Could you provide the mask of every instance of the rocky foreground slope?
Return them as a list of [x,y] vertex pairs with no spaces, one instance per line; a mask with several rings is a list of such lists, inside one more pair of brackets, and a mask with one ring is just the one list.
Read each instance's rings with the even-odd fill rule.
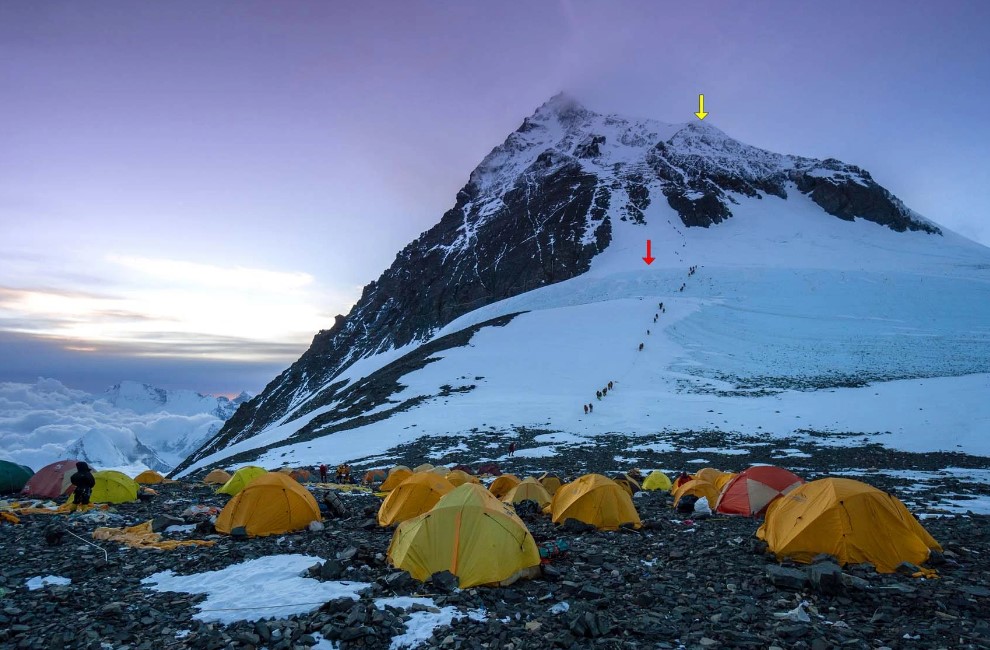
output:
[[[0,550],[5,563],[0,582],[0,645],[21,648],[308,648],[334,641],[342,648],[388,648],[410,625],[412,615],[451,607],[464,617],[428,632],[420,648],[880,648],[990,648],[990,516],[963,515],[924,519],[924,525],[946,550],[935,580],[877,574],[866,567],[783,570],[752,537],[759,522],[726,517],[692,521],[672,512],[669,495],[650,492],[634,499],[645,525],[641,531],[596,532],[556,527],[541,515],[522,515],[538,543],[563,539],[571,549],[545,567],[543,577],[504,588],[476,588],[455,592],[443,584],[417,584],[383,562],[392,532],[378,528],[373,519],[380,500],[371,494],[342,497],[351,515],[328,523],[323,531],[241,541],[216,536],[216,546],[167,552],[128,550],[106,543],[108,562],[102,552],[67,535],[62,546],[48,547],[43,539],[51,519],[27,516],[21,526],[0,526]],[[357,600],[335,600],[304,614],[262,621],[248,620],[228,625],[193,620],[203,596],[149,590],[140,580],[166,568],[183,575],[225,568],[257,557],[298,552],[322,558],[310,573],[314,581],[353,580],[372,584]],[[799,471],[810,477],[809,465],[855,466],[858,460],[935,472],[950,464],[990,468],[990,459],[969,456],[895,455],[880,449],[832,449],[828,458],[801,460]],[[131,525],[165,513],[178,517],[191,504],[223,505],[223,499],[202,485],[163,485],[156,501],[117,506],[109,525]],[[948,475],[933,485],[896,477],[869,473],[867,480],[914,504],[937,500],[960,489],[960,482]],[[564,474],[583,468],[608,470],[598,458],[551,459],[540,467]],[[373,599],[398,595],[428,595],[436,606],[377,609]],[[72,584],[27,591],[26,579],[49,574],[71,578]],[[79,516],[63,524],[86,540],[97,523]],[[536,468],[533,459],[519,459],[505,468],[523,474]],[[313,588],[292,595],[293,602],[307,602]],[[202,538],[204,533],[188,532],[174,538]],[[966,488],[987,495],[985,484]],[[264,579],[251,588],[265,589]]]

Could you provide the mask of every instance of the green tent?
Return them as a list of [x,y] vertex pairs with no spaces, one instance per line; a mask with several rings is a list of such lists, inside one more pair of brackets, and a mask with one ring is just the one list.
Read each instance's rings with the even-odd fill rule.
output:
[[28,466],[20,465],[8,461],[0,460],[0,493],[4,494],[9,493],[20,492],[29,479],[35,474]]

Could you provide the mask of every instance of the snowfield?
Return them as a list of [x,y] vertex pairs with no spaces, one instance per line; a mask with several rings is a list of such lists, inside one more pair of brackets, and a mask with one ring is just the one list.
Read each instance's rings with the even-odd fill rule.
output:
[[[557,446],[614,434],[643,435],[666,431],[711,430],[791,438],[808,430],[862,435],[828,439],[828,444],[878,443],[907,451],[958,450],[990,456],[990,250],[954,234],[899,233],[861,219],[850,223],[828,215],[795,189],[787,199],[734,195],[733,218],[710,228],[685,228],[670,206],[655,200],[645,212],[647,226],[613,218],[613,241],[582,276],[480,308],[453,321],[434,335],[439,337],[503,315],[523,312],[504,327],[484,327],[463,347],[443,351],[428,365],[404,376],[393,402],[424,395],[426,401],[386,419],[258,454],[261,465],[310,464],[317,458],[344,460],[387,456],[391,448],[426,436],[469,436],[528,428],[545,430],[562,438],[516,455],[542,456],[556,453]],[[224,458],[285,439],[314,416],[316,412],[274,426],[193,465],[185,473],[224,464]],[[353,381],[371,374],[417,346],[360,359],[337,378]],[[641,261],[649,237],[657,260],[649,267]],[[616,387],[601,401],[594,394],[611,380]],[[441,386],[466,389],[440,397]],[[583,404],[594,404],[594,413],[585,416]]]

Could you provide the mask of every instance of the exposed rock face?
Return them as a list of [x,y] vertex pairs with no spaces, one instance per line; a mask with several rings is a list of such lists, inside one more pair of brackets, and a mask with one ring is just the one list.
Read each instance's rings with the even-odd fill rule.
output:
[[[860,169],[832,160],[821,161],[772,153],[740,143],[705,123],[674,125],[595,114],[560,94],[543,105],[480,163],[439,223],[404,248],[378,280],[368,284],[348,316],[338,316],[332,328],[317,333],[308,352],[267,386],[263,393],[240,407],[215,438],[177,468],[177,472],[208,454],[252,436],[277,421],[294,419],[340,398],[338,375],[359,358],[426,339],[456,318],[485,305],[583,274],[611,240],[614,219],[646,225],[648,211],[664,199],[686,226],[710,227],[731,217],[735,196],[786,198],[789,190],[807,194],[826,211],[844,219],[862,218],[900,230],[939,231],[912,213]],[[330,423],[344,406],[338,405],[320,419]]]

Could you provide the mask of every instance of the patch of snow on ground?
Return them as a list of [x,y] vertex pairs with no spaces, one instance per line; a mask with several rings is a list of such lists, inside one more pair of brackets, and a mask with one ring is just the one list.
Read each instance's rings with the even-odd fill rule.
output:
[[310,646],[311,650],[338,650],[339,646],[331,640],[327,639],[319,632],[315,632],[311,634],[316,642],[314,645]]
[[156,591],[207,594],[207,599],[197,605],[200,611],[193,617],[199,620],[226,624],[307,613],[332,600],[347,598],[357,600],[359,592],[371,585],[367,583],[346,581],[322,582],[300,575],[322,559],[317,557],[297,554],[267,556],[239,563],[220,570],[182,576],[177,576],[170,570],[156,573],[142,580],[142,584]]
[[486,619],[486,611],[482,608],[473,610],[463,613],[453,606],[448,606],[437,609],[435,602],[430,598],[418,597],[392,597],[375,599],[374,603],[377,608],[382,610],[387,606],[402,609],[408,609],[417,604],[431,608],[437,611],[416,611],[409,614],[409,619],[405,621],[406,632],[393,638],[389,650],[396,650],[408,648],[415,648],[431,638],[434,632],[438,627],[450,625],[452,621],[466,617],[480,622]]
[[980,515],[990,515],[990,496],[981,495],[971,499],[956,499],[952,498],[944,499],[939,502],[939,507],[953,513],[964,514],[971,512]]
[[771,458],[810,458],[811,454],[806,453],[799,449],[785,449],[781,450],[777,450],[771,454]]
[[164,532],[167,533],[188,533],[194,531],[196,528],[196,524],[189,524],[187,525],[172,525],[167,527]]
[[71,584],[71,579],[59,576],[48,575],[50,576],[29,578],[26,582],[26,586],[28,590],[37,590],[49,585],[62,586]]
[[725,455],[743,455],[751,453],[751,451],[747,449],[731,449],[712,447],[705,448],[699,448],[692,450],[697,453],[715,453]]
[[534,458],[539,457],[556,456],[557,452],[556,448],[552,446],[544,446],[540,447],[536,447],[519,449],[516,450],[514,455],[519,457]]

